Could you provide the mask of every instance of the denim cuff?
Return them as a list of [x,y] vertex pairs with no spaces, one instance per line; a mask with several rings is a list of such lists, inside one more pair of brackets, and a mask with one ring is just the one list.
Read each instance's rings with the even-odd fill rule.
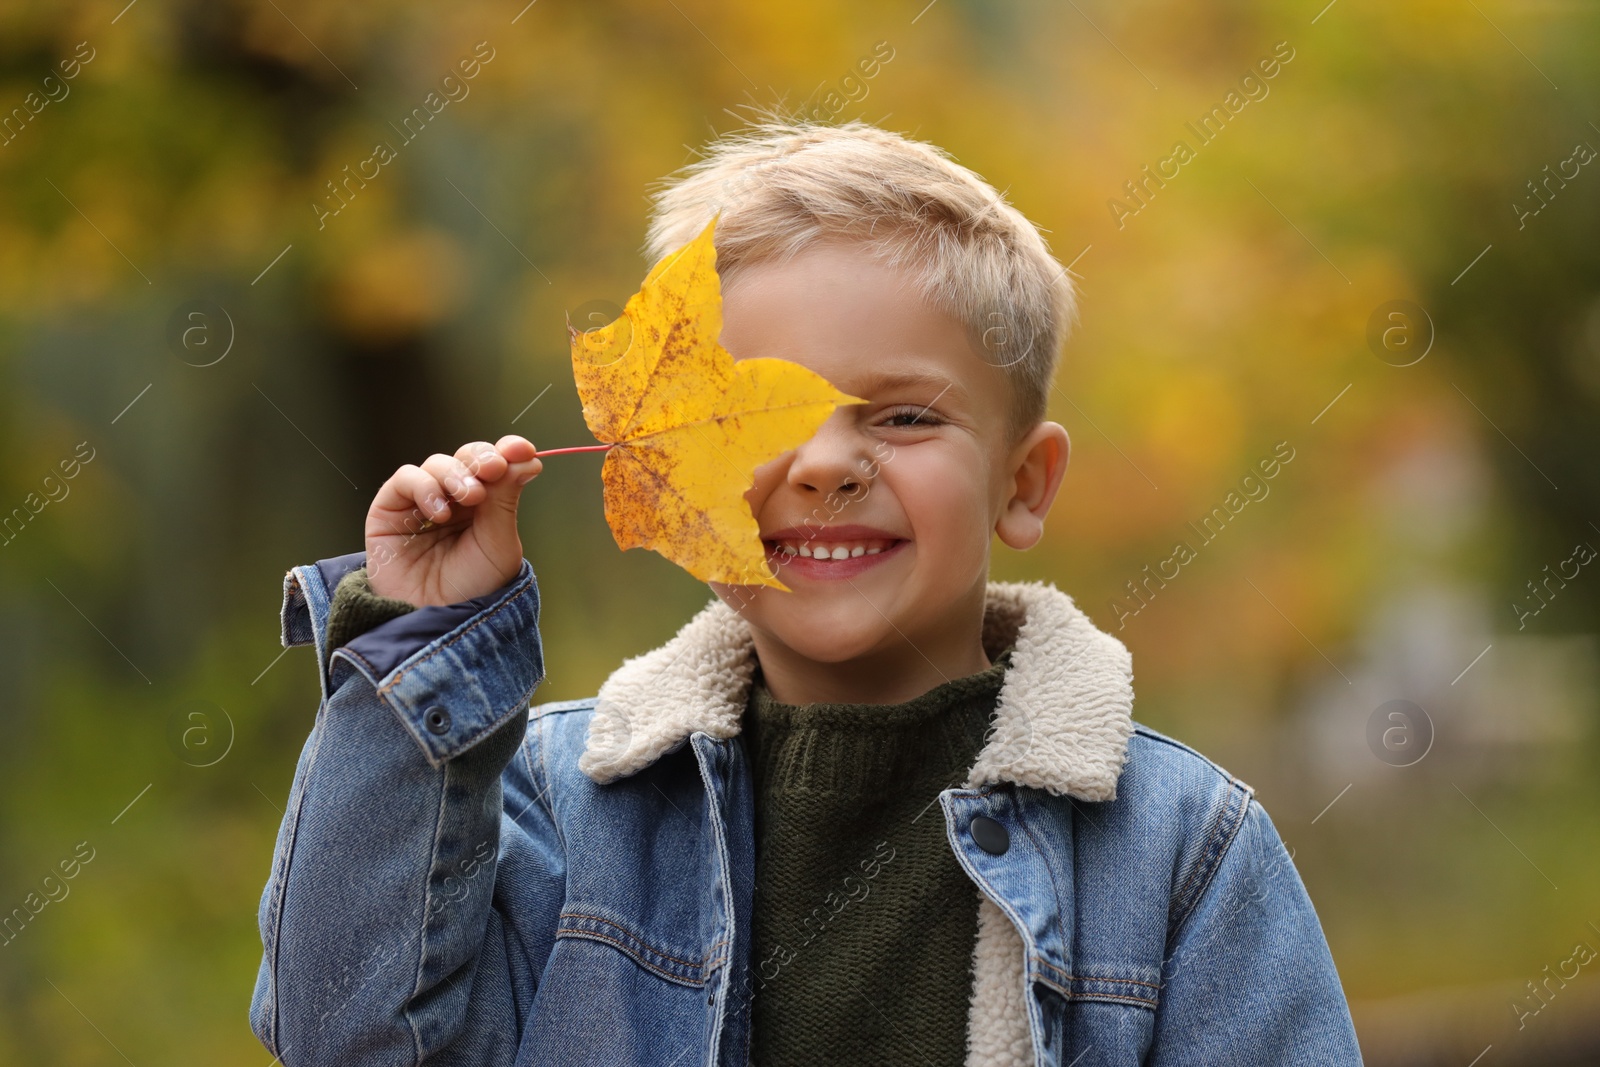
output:
[[285,578],[282,624],[285,647],[316,642],[326,700],[355,672],[363,676],[408,729],[430,763],[437,766],[471,747],[516,712],[526,713],[528,701],[544,674],[537,629],[538,595],[531,565],[524,559],[516,577],[493,592],[454,604],[421,606],[352,637],[341,647],[328,646],[330,615],[335,588],[348,575],[365,565],[365,553],[353,553],[292,569]]
[[[368,621],[368,625],[344,632],[344,645],[366,662],[376,677],[387,675],[401,663],[428,645],[503,598],[517,585],[527,567],[526,563],[517,576],[490,593],[448,605],[417,606],[373,593],[365,582],[365,567],[341,578],[339,590],[352,586],[345,595],[356,615]],[[335,640],[341,609],[346,608],[336,591],[328,628],[330,653],[341,646]],[[398,605],[405,605],[409,610],[398,610]]]

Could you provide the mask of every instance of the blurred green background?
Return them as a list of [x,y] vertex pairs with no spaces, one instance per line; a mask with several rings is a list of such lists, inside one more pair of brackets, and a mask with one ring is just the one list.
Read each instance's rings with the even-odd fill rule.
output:
[[[246,1013],[260,952],[254,915],[295,761],[318,704],[312,654],[278,645],[281,578],[288,567],[359,549],[366,502],[392,469],[464,442],[519,431],[543,447],[588,443],[569,369],[564,316],[595,300],[620,304],[642,279],[646,193],[747,106],[785,102],[817,117],[876,121],[943,146],[1006,192],[1079,276],[1083,325],[1067,345],[1051,409],[1076,448],[1044,545],[1022,555],[996,545],[996,577],[1052,580],[1134,651],[1138,719],[1195,745],[1253,785],[1284,836],[1321,915],[1371,1064],[1584,1064],[1599,1056],[1600,944],[1596,648],[1600,515],[1600,9],[1580,2],[994,2],[756,5],[720,0],[426,4],[113,0],[0,6],[0,679],[0,915],[67,891],[0,937],[0,1064],[263,1064]],[[664,641],[710,594],[657,555],[617,551],[602,518],[596,456],[551,461],[523,503],[523,541],[541,581],[548,676],[536,700],[588,696],[621,660]],[[1171,580],[1130,591],[1282,441],[1295,457]],[[370,181],[329,190],[381,140],[398,150]],[[1384,735],[1391,700],[1411,701],[1410,733]],[[441,105],[444,76],[476,57],[478,72]],[[1151,180],[1182,139],[1194,156]],[[1219,106],[1208,143],[1190,130]]]

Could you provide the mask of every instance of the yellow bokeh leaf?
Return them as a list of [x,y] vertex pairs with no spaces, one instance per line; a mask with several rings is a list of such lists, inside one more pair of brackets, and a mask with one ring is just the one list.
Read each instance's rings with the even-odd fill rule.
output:
[[734,359],[718,342],[722,324],[720,281],[715,270],[714,217],[697,238],[657,263],[613,323],[581,332],[569,323],[574,373],[587,425],[599,441],[611,444],[602,471],[606,519],[620,548],[646,547],[677,563],[701,581],[766,585],[787,590],[769,567],[757,522],[745,497],[755,468],[806,441],[839,404],[866,402],[842,392],[805,366],[777,358]]

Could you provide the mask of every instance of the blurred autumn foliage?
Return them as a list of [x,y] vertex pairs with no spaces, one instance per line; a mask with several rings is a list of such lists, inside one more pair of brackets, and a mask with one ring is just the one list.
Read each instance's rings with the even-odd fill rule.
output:
[[[1037,221],[1080,280],[1082,325],[1066,348],[1051,413],[1074,437],[1072,465],[1044,544],[1024,555],[996,546],[995,576],[1052,580],[1134,651],[1141,720],[1192,743],[1259,789],[1317,903],[1373,1063],[1466,1062],[1492,1041],[1496,1063],[1553,1062],[1596,1037],[1592,973],[1536,1001],[1531,985],[1584,941],[1599,948],[1595,648],[1600,579],[1577,546],[1600,546],[1600,176],[1577,146],[1600,147],[1600,11],[1580,3],[995,2],[769,5],[716,0],[332,5],[300,0],[17,3],[0,2],[0,450],[0,674],[6,684],[0,762],[0,915],[65,888],[0,943],[0,1063],[261,1063],[245,1014],[260,952],[254,914],[290,779],[319,695],[309,650],[278,654],[279,581],[287,567],[358,549],[366,501],[392,468],[469,440],[520,431],[544,447],[588,442],[567,358],[566,314],[637,288],[648,189],[754,103],[879,122],[946,147]],[[588,695],[620,660],[665,640],[710,594],[657,555],[617,552],[602,516],[594,456],[553,462],[524,505],[523,538],[541,582],[549,700]],[[1432,723],[1425,759],[1400,767],[1369,742],[1370,717],[1389,699],[1413,700]],[[1243,481],[1280,447],[1294,455],[1270,480]],[[82,841],[94,852],[68,882],[59,873]]]

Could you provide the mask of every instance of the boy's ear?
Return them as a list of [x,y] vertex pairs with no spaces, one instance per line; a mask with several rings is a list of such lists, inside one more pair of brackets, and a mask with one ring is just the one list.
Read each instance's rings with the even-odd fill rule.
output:
[[1044,522],[1064,475],[1070,455],[1070,439],[1064,427],[1057,423],[1045,421],[1038,424],[1014,446],[1008,458],[1011,480],[1008,498],[1004,502],[994,530],[1004,543],[1014,549],[1025,550],[1034,546],[1042,537]]

